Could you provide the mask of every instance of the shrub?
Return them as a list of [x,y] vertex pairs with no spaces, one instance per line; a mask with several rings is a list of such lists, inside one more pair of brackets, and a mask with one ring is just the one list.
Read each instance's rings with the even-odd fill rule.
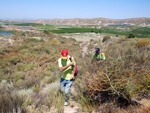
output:
[[50,53],[49,49],[46,49],[45,51],[48,55]]
[[31,51],[27,49],[22,49],[20,52],[20,53],[25,54],[26,53],[30,53]]
[[73,41],[76,41],[76,39],[71,37],[69,38]]
[[18,87],[22,86],[23,82],[23,79],[19,79],[16,83],[15,81],[15,86]]
[[23,105],[25,98],[24,97],[20,97],[20,96],[16,94],[12,94],[12,92],[8,91],[3,91],[5,90],[1,91],[0,92],[0,112],[2,113],[17,112],[25,112],[25,108],[24,110]]
[[90,41],[95,41],[92,39],[90,39]]
[[35,84],[32,89],[33,89],[34,92],[38,93],[41,89],[40,85],[39,84]]
[[19,80],[20,79],[24,79],[24,72],[17,72],[13,74],[12,75],[12,80],[15,82]]
[[17,68],[18,71],[24,71],[31,70],[35,67],[37,66],[34,64],[28,64],[18,63],[16,68]]
[[15,56],[11,58],[10,57],[9,62],[14,65],[15,65],[19,62],[20,62],[19,58]]
[[61,41],[62,44],[66,43],[64,42],[66,41]]
[[43,32],[48,35],[50,33],[46,30],[43,31]]
[[5,56],[4,55],[0,55],[0,60],[5,58]]
[[38,40],[40,39],[32,38],[28,38],[29,43],[30,41],[33,42],[44,42],[44,40],[42,39]]
[[36,84],[39,85],[40,84],[40,80],[39,79],[32,76],[27,76],[29,75],[25,76],[25,79],[22,85],[24,86],[22,87],[29,88],[35,86]]
[[143,47],[150,45],[150,39],[140,39],[137,43],[137,47],[140,47],[138,48]]
[[55,46],[60,44],[61,43],[57,40],[54,39],[49,41],[51,45]]
[[129,38],[135,38],[136,34],[134,33],[130,33],[128,37]]
[[17,95],[22,98],[24,99],[22,106],[23,109],[24,107],[24,109],[33,102],[32,99],[31,95],[33,94],[33,90],[31,89],[21,89],[23,90],[18,90],[20,91],[16,92],[16,96]]
[[[107,60],[101,64],[92,64],[89,68],[89,70],[87,74],[85,74],[84,79],[86,84],[85,86],[86,90],[95,102],[99,104],[105,102],[114,101],[120,106],[125,106],[129,104],[130,104],[131,100],[132,97],[136,95],[140,94],[140,91],[144,91],[148,92],[150,91],[149,84],[149,74],[147,73],[150,73],[149,68],[147,64],[147,61],[143,60],[147,57],[148,52],[145,54],[146,51],[139,52],[133,47],[132,47],[128,45],[134,45],[130,44],[124,45],[118,45],[114,44],[110,46],[109,45],[106,52],[104,53],[107,53]],[[125,46],[129,46],[128,48],[128,50]]]
[[111,39],[110,36],[104,36],[103,40],[102,41],[103,43]]
[[57,79],[57,75],[50,75],[52,76],[47,77],[49,76],[44,76],[46,77],[42,79],[42,83],[44,84],[48,84],[52,83]]

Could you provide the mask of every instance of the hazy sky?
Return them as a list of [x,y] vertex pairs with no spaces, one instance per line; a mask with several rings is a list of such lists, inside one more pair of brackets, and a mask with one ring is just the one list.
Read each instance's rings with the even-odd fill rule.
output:
[[53,19],[58,18],[62,19],[69,18],[97,18],[101,17],[105,18],[118,19],[133,18],[146,17],[150,17],[150,0],[0,0],[0,19]]

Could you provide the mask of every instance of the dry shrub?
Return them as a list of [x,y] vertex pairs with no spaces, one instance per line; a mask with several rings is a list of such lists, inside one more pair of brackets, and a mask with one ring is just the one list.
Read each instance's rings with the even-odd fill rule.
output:
[[91,112],[93,113],[121,113],[117,111],[119,110],[118,109],[117,106],[113,103],[107,103],[103,104],[99,107],[96,109]]
[[120,36],[117,43],[121,43],[128,40],[127,39],[125,36],[121,36],[121,38]]
[[119,106],[126,106],[132,103],[131,98],[139,94],[143,91],[145,92],[149,92],[150,90],[149,85],[150,87],[150,71],[149,67],[148,62],[145,61],[145,57],[146,59],[148,54],[149,56],[149,51],[145,51],[139,52],[133,45],[131,46],[130,47],[128,43],[129,48],[121,47],[126,45],[112,45],[108,47],[106,52],[104,53],[108,56],[106,57],[106,61],[100,64],[92,64],[90,68],[89,66],[89,71],[86,75],[85,73],[84,79],[86,84],[86,90],[95,102],[100,104],[104,102],[108,102],[112,101],[116,102]]
[[103,40],[102,41],[103,43],[111,39],[111,37],[109,36],[104,36]]
[[135,89],[137,93],[138,92],[141,93],[142,96],[142,92],[144,94],[148,94],[150,90],[150,71],[147,67],[147,69],[143,70],[142,73],[139,74],[138,78],[136,78],[137,80],[137,85]]
[[60,43],[58,40],[54,39],[53,39],[49,41],[50,44],[54,46],[61,44]]
[[0,112],[3,113],[15,112],[18,113],[18,112],[25,113],[25,109],[23,107],[24,99],[26,99],[20,96],[15,94],[16,95],[12,95],[12,92],[11,91],[7,91],[3,90],[4,91],[0,91]]
[[140,39],[137,43],[137,47],[140,47],[138,48],[143,47],[150,45],[150,39]]
[[91,112],[94,113],[149,113],[150,109],[150,104],[148,99],[146,103],[149,103],[147,105],[143,104],[138,106],[131,106],[133,105],[126,107],[128,108],[119,108],[119,107],[114,104],[116,103],[105,103],[100,106]]
[[4,59],[6,57],[4,55],[0,55],[0,60]]
[[118,38],[123,39],[127,39],[127,37],[125,36],[121,36]]
[[39,78],[35,78],[34,76],[25,75],[25,79],[23,83],[22,82],[22,86],[26,87],[24,88],[29,88],[35,86],[36,85],[40,85],[40,79]]

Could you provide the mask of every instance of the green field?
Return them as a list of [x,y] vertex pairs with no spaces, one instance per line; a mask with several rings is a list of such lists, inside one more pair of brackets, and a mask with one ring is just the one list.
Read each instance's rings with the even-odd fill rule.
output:
[[61,28],[57,30],[48,30],[48,32],[57,33],[82,33],[89,32],[102,33],[106,33],[118,35],[123,35],[127,36],[131,33],[135,33],[136,35],[136,37],[141,38],[146,38],[150,37],[150,28],[148,27],[140,27],[136,28],[128,27],[124,27],[121,29],[117,29],[116,25],[115,27],[102,27],[101,29],[95,28],[89,28],[85,27],[87,28],[81,27],[83,28],[78,27],[66,28]]
[[42,26],[44,24],[34,23],[15,23],[12,25],[21,26]]
[[90,32],[99,32],[99,29],[87,28],[61,28],[57,30],[49,30],[49,32],[58,33],[77,33]]

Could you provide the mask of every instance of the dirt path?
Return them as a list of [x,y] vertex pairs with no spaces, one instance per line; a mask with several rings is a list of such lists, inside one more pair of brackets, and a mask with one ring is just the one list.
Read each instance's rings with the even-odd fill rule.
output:
[[[78,108],[79,104],[77,102],[72,99],[71,98],[70,96],[69,105],[68,106],[64,106],[64,113],[78,113],[78,112],[79,106]],[[72,86],[71,89],[70,93],[71,91],[71,96],[74,97],[72,96],[77,96],[77,93],[74,86]]]
[[78,113],[78,108],[75,104],[75,106],[69,106],[71,105],[67,106],[64,106],[64,113]]

